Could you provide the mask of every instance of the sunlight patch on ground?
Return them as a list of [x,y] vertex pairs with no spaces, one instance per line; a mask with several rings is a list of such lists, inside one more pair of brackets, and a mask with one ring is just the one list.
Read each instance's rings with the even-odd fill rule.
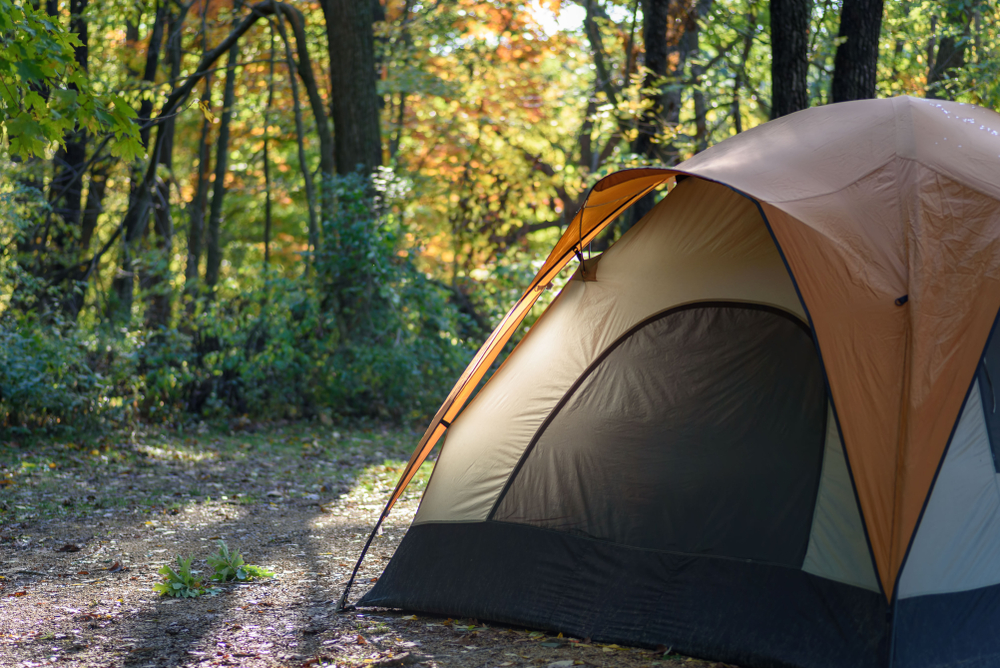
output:
[[157,446],[146,444],[140,444],[135,446],[135,450],[141,452],[149,457],[154,459],[199,462],[212,460],[218,458],[218,453],[212,450],[201,448],[191,447],[187,447],[176,444]]

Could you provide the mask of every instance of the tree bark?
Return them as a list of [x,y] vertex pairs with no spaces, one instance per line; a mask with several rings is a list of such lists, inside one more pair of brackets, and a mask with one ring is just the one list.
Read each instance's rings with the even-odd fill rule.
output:
[[[45,249],[48,255],[46,273],[62,272],[76,261],[79,254],[86,251],[86,246],[82,245],[82,234],[76,239],[77,233],[82,231],[83,177],[87,167],[87,157],[88,133],[83,128],[67,132],[64,138],[64,146],[60,147],[53,158],[53,176],[49,188],[52,213],[57,218],[51,244]],[[83,72],[88,72],[88,26],[83,14],[87,6],[87,0],[70,0],[70,31],[78,34],[81,44],[74,49],[75,61]],[[61,310],[74,321],[82,307],[85,285],[79,285],[79,272],[70,272],[68,284],[60,298]],[[76,90],[75,84],[70,84],[71,89]]]
[[844,0],[842,6],[839,36],[842,41],[836,51],[834,73],[831,88],[831,98],[833,103],[854,100],[875,98],[879,36],[883,13],[883,0]]
[[926,94],[929,99],[955,99],[959,89],[951,80],[957,72],[966,66],[966,46],[970,37],[975,5],[970,6],[966,3],[960,3],[953,0],[947,4],[947,10],[941,26],[946,33],[938,41],[936,53],[928,72]]
[[661,91],[662,81],[668,72],[668,56],[667,27],[672,0],[642,0],[643,14],[643,37],[645,49],[645,66],[647,70],[643,85],[648,92],[644,94],[648,107],[639,118],[638,133],[632,147],[633,152],[655,160],[662,158],[654,141],[662,129],[663,100]]
[[291,90],[293,98],[293,108],[296,130],[298,156],[303,177],[306,192],[308,219],[308,238],[310,250],[315,252],[318,244],[318,226],[315,213],[316,209],[315,195],[311,173],[306,158],[304,146],[304,129],[295,70],[295,63],[285,29],[283,16],[279,13],[277,17],[277,26],[285,47],[286,59],[289,72]]
[[[298,9],[286,3],[274,3],[274,11],[280,11],[288,21],[295,39],[297,59],[297,71],[305,89],[316,124],[320,156],[320,171],[325,182],[332,179],[336,171],[333,136],[330,129],[329,122],[313,71],[308,50],[308,44],[305,32],[305,18]],[[327,220],[332,216],[333,201],[329,188],[321,188],[320,204],[322,217]]]
[[359,169],[369,174],[383,162],[379,118],[379,99],[376,86],[373,22],[375,18],[372,3],[358,0],[322,0],[327,32],[332,89],[331,104],[335,138],[335,158],[337,172],[343,176]]
[[[208,175],[211,146],[210,141],[211,123],[209,110],[211,106],[212,75],[209,71],[204,78],[204,88],[199,105],[202,110],[203,117],[198,146],[198,167],[196,178],[195,194],[187,208],[189,219],[184,291],[187,296],[186,309],[189,315],[194,313],[196,306],[194,298],[196,294],[199,280],[199,267],[203,243],[205,215],[209,184]],[[207,18],[208,0],[201,0],[200,8],[202,53],[203,60],[208,50],[207,34]]]
[[618,94],[605,60],[603,41],[599,28],[595,20],[598,16],[599,7],[596,0],[585,0],[585,8],[586,12],[584,21],[597,76],[597,88],[605,93],[608,102],[617,108],[618,100]]
[[771,76],[772,82],[772,99],[771,118],[777,118],[807,108],[809,104],[807,81],[809,61],[809,31],[812,0],[770,0],[770,17],[772,52]]
[[[141,278],[140,282],[147,296],[146,325],[149,330],[163,329],[169,325],[172,312],[172,300],[169,268],[173,245],[173,224],[170,200],[170,187],[172,179],[172,157],[176,124],[174,115],[164,121],[161,131],[163,135],[160,148],[159,164],[164,167],[165,174],[157,177],[153,206],[152,226],[150,230],[155,253],[147,270]],[[181,5],[176,14],[168,10],[167,23],[169,28],[166,47],[166,60],[169,67],[172,88],[176,87],[180,72],[182,56],[182,29],[190,5]]]
[[[209,171],[211,152],[210,136],[212,124],[207,115],[203,118],[198,147],[199,158],[195,195],[188,207],[189,220],[188,249],[185,273],[185,292],[191,295],[196,293],[199,280],[199,265],[202,253],[204,230],[205,214],[208,202],[209,180]],[[204,82],[204,89],[201,102],[206,108],[210,108],[212,79],[211,75],[206,75]],[[193,310],[194,303],[189,301],[189,310]]]
[[747,16],[748,31],[743,37],[743,46],[739,65],[736,69],[733,85],[733,95],[731,113],[734,129],[737,134],[743,131],[740,97],[746,75],[747,65],[754,37],[756,33],[757,18],[752,3]]
[[205,284],[212,288],[218,283],[222,259],[221,238],[221,227],[222,211],[226,190],[224,182],[228,167],[228,148],[235,91],[236,66],[239,55],[239,42],[233,42],[228,55],[222,113],[216,152],[215,177],[207,233],[207,257],[205,277]]
[[[128,321],[131,316],[135,282],[137,243],[145,232],[152,208],[154,179],[144,177],[137,165],[133,164],[128,206],[122,224],[122,244],[120,269],[112,284],[111,316],[117,320]],[[145,84],[154,84],[159,61],[167,14],[165,0],[158,0],[154,23],[151,30],[142,80]],[[143,99],[136,115],[140,128],[140,140],[144,148],[148,148],[151,128],[150,119],[153,107],[152,98]],[[153,175],[159,160],[159,141],[150,159]]]
[[263,145],[263,170],[265,181],[265,221],[263,233],[264,253],[264,264],[266,272],[270,263],[270,244],[272,224],[272,205],[269,148],[269,129],[274,93],[275,54],[274,34],[272,29],[270,36],[270,54],[267,101],[264,122]]

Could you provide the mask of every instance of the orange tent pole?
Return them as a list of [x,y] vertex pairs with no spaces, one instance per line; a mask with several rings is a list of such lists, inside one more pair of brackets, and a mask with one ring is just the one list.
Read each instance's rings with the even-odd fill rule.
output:
[[[365,556],[381,525],[419,468],[450,425],[457,417],[478,384],[543,291],[582,247],[590,243],[603,229],[637,201],[657,187],[668,181],[672,181],[676,172],[659,168],[639,168],[615,173],[599,181],[591,190],[583,206],[577,213],[526,290],[487,339],[466,368],[444,402],[435,415],[410,458],[386,505],[369,536],[339,601],[337,611],[345,610],[348,595]],[[601,201],[591,204],[592,199]]]

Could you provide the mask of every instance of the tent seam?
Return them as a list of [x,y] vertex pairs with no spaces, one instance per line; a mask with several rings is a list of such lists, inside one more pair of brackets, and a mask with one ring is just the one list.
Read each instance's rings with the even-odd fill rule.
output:
[[886,593],[879,571],[867,525],[867,520],[860,500],[839,418],[839,413],[832,392],[822,351],[809,308],[804,299],[795,276],[788,262],[782,247],[759,200],[744,192],[727,184],[722,184],[739,194],[754,202],[777,249],[795,290],[806,316],[807,320],[820,361],[824,381],[833,410],[835,421],[857,506],[862,523],[865,539],[880,592],[884,598]]

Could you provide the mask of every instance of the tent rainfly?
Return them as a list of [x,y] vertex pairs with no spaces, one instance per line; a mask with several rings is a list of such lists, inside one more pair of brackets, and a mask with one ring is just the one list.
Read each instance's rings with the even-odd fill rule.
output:
[[[1000,649],[1000,337],[993,337],[1000,305],[1000,115],[974,106],[904,97],[837,104],[805,110],[736,135],[672,169],[633,169],[599,180],[529,288],[479,351],[430,425],[392,495],[380,522],[438,440],[448,434],[415,518],[384,573],[357,605],[393,607],[529,626],[605,641],[656,646],[745,666],[862,667],[999,666]],[[474,400],[465,405],[478,382],[542,290],[610,222],[652,189],[666,186],[670,192],[608,251],[584,263]]]

